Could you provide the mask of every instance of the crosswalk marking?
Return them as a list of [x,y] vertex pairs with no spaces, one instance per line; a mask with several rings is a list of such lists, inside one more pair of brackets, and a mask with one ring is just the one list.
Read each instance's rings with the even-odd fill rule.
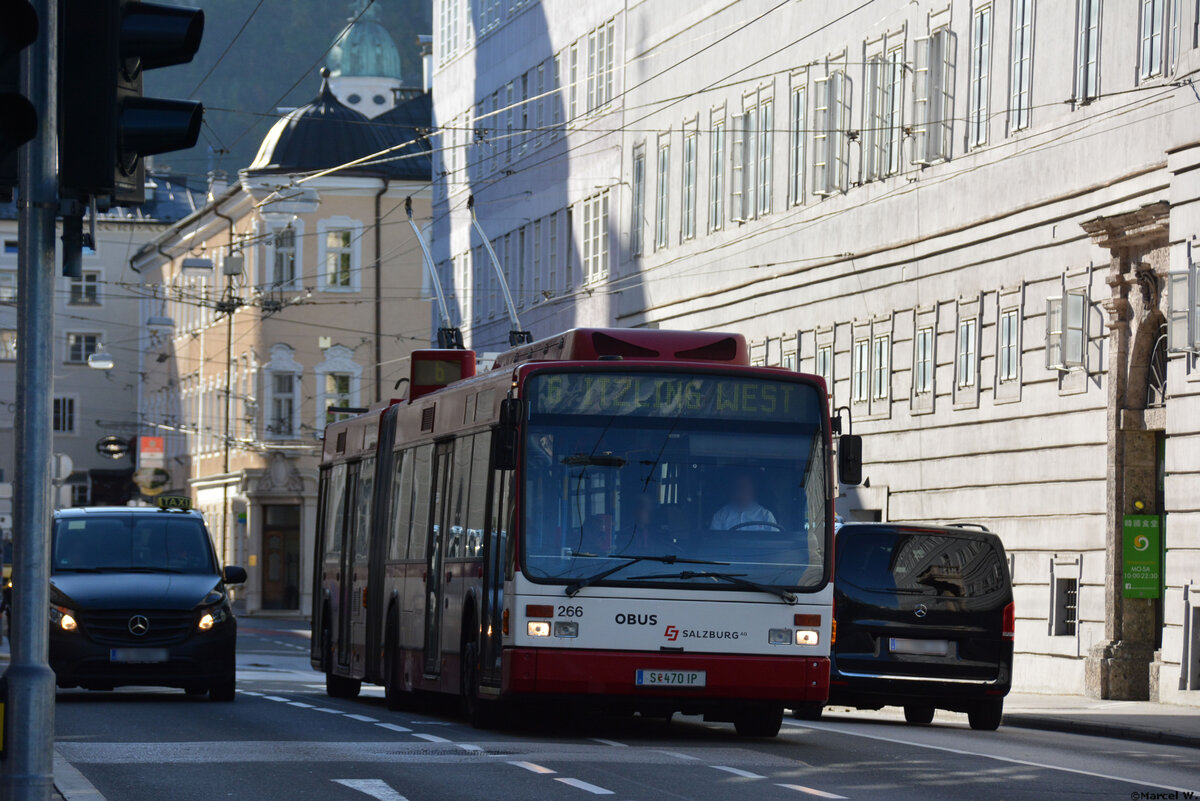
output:
[[795,790],[810,795],[822,798],[831,799],[841,799],[844,801],[848,797],[799,785],[779,783],[778,786],[788,789]]
[[372,797],[380,801],[408,801],[405,797],[400,794],[384,781],[376,779],[333,779],[332,781]]
[[564,784],[575,787],[595,795],[611,795],[615,792],[575,778],[556,778],[555,780]]
[[713,765],[712,768],[746,778],[757,779],[763,779],[765,776],[741,769],[727,766]]

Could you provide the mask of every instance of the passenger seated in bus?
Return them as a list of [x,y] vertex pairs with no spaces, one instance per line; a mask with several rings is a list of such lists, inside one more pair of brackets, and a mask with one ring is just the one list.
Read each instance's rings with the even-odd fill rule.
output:
[[605,514],[593,514],[585,521],[581,528],[579,552],[588,554],[607,555],[612,552],[613,538],[612,516]]
[[[731,483],[729,502],[714,514],[710,526],[712,530],[776,530],[780,528],[773,513],[757,502],[757,489],[751,475],[745,471],[735,474]],[[752,525],[759,522],[764,525]]]

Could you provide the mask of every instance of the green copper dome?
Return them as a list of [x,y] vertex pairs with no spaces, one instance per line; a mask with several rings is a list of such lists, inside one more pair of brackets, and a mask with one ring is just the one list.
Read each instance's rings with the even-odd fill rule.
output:
[[352,4],[351,23],[338,35],[327,62],[332,77],[384,77],[398,80],[402,79],[400,55],[393,38],[377,20],[374,4],[369,5],[363,12],[364,0],[358,0]]

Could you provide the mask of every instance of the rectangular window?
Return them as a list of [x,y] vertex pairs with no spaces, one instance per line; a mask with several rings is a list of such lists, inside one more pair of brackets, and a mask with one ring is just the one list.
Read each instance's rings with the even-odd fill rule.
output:
[[516,302],[518,307],[525,307],[528,295],[528,278],[529,266],[528,262],[529,254],[527,239],[528,225],[524,225],[519,228],[516,240],[517,251],[515,255],[516,271]]
[[828,394],[832,395],[833,388],[832,361],[832,345],[825,345],[819,347],[816,352],[815,365],[815,371],[825,382]]
[[575,252],[574,207],[569,205],[565,211],[565,226],[564,231],[565,239],[564,272],[563,280],[565,288],[569,291],[574,285],[574,272],[573,274]]
[[1009,118],[1009,130],[1016,131],[1028,127],[1030,123],[1033,58],[1033,26],[1034,0],[1013,0]]
[[573,120],[577,118],[578,114],[578,44],[573,44],[569,50],[569,77],[570,81],[569,86],[569,114],[568,119]]
[[848,147],[846,133],[849,127],[850,115],[851,83],[843,71],[837,70],[815,82],[813,178],[815,195],[828,196],[845,191],[847,184]]
[[632,190],[630,247],[632,255],[640,255],[643,251],[644,226],[645,222],[645,155],[644,150],[639,150],[633,155],[632,172]]
[[1077,617],[1078,578],[1062,578],[1054,577],[1053,598],[1054,605],[1052,623],[1053,636],[1074,636],[1076,632]]
[[852,391],[852,400],[856,403],[866,402],[868,398],[870,345],[869,339],[855,340],[853,352]]
[[0,270],[0,302],[14,302],[18,299],[17,276],[16,272],[12,270]]
[[758,107],[757,132],[757,215],[770,214],[771,207],[773,139],[773,102],[769,98],[760,102]]
[[1098,71],[1099,34],[1101,7],[1101,0],[1079,0],[1078,9],[1078,19],[1076,83],[1075,100],[1080,103],[1085,103],[1098,96]]
[[709,205],[708,226],[710,231],[716,231],[722,229],[724,218],[724,175],[725,141],[725,123],[723,118],[713,120],[710,144]]
[[1167,0],[1141,0],[1139,56],[1140,63],[1139,76],[1146,79],[1162,72],[1163,8]]
[[957,385],[961,388],[974,387],[976,382],[977,348],[977,320],[973,318],[960,320],[958,326],[957,365]]
[[548,99],[551,109],[551,137],[555,138],[561,134],[562,110],[564,99],[561,93],[561,55],[554,57],[552,71],[552,87],[553,93]]
[[548,226],[548,236],[547,255],[548,273],[546,289],[552,298],[557,293],[558,287],[557,265],[558,261],[558,228],[559,220],[557,211],[549,215]]
[[8,361],[15,360],[17,355],[17,334],[15,330],[11,329],[0,330],[0,361]]
[[741,222],[745,220],[746,164],[745,160],[746,142],[748,136],[747,127],[749,116],[744,114],[732,116],[732,138],[730,156],[730,194],[731,202],[730,206],[731,220]]
[[96,305],[100,302],[98,290],[100,274],[94,271],[86,271],[79,277],[70,279],[69,305]]
[[539,303],[544,299],[542,293],[543,274],[542,251],[542,222],[539,218],[533,223],[532,234],[532,292],[531,304]]
[[656,204],[656,227],[655,242],[656,248],[663,248],[668,245],[669,237],[668,219],[669,213],[669,194],[670,146],[668,141],[659,145],[658,152]]
[[325,268],[326,286],[332,288],[349,288],[353,286],[352,275],[352,232],[348,230],[327,230],[325,234]]
[[545,120],[545,108],[547,101],[545,94],[546,67],[544,63],[538,65],[536,76],[536,92],[537,98],[535,102],[535,129],[534,134],[536,147],[544,134]]
[[74,397],[61,396],[53,398],[53,431],[59,433],[76,433],[76,403]]
[[615,50],[615,22],[609,21],[590,32],[587,39],[587,111],[594,111],[612,100]]
[[916,42],[914,80],[914,163],[927,164],[950,158],[953,106],[953,71],[957,40],[949,29],[941,28],[922,41]]
[[75,507],[81,507],[88,506],[90,496],[88,483],[71,484],[71,505]]
[[100,334],[85,334],[69,333],[67,337],[67,362],[77,364],[85,364],[89,356],[97,352],[99,348]]
[[1019,328],[1018,309],[1006,309],[1000,314],[998,340],[998,380],[1002,383],[1016,380],[1018,376],[1020,351],[1019,350]]
[[1086,318],[1087,298],[1083,292],[1072,291],[1066,294],[1063,339],[1063,364],[1069,368],[1081,368],[1085,365],[1086,331]]
[[914,395],[929,395],[933,390],[934,364],[933,358],[934,332],[933,327],[925,327],[917,330],[914,347]]
[[803,204],[805,187],[804,181],[806,152],[806,86],[794,88],[791,95],[791,142],[790,185],[789,189],[791,204]]
[[885,54],[876,55],[868,60],[867,69],[868,80],[866,101],[868,105],[865,138],[866,176],[868,180],[879,179],[897,172],[900,166],[900,146],[902,134],[901,104],[903,96],[903,73],[904,67],[901,48],[893,48]]
[[297,278],[296,263],[296,233],[293,227],[289,226],[277,232],[273,238],[273,283],[278,287],[284,287],[292,285]]
[[990,47],[992,7],[986,6],[975,10],[972,20],[970,75],[968,107],[968,143],[972,148],[986,144],[988,136],[989,119],[990,65]]
[[334,408],[347,408],[352,406],[351,387],[351,375],[342,373],[325,373],[324,401],[326,410],[325,419],[326,425],[348,418],[350,414],[329,411]]
[[608,239],[609,195],[606,191],[584,201],[583,208],[583,259],[584,281],[589,283],[601,280],[608,275],[609,265]]
[[698,133],[694,130],[685,134],[683,142],[682,185],[681,211],[682,215],[682,238],[686,240],[695,237],[696,217],[696,186]]
[[872,399],[888,399],[890,387],[890,337],[886,335],[874,337],[872,355]]
[[17,240],[13,239],[5,239],[3,243],[3,253],[8,254],[17,254],[19,251],[19,244]]
[[291,373],[271,373],[272,387],[272,405],[269,432],[277,435],[290,436],[294,433],[295,406],[295,375]]
[[1171,271],[1168,276],[1167,296],[1168,308],[1168,346],[1171,351],[1180,352],[1196,352],[1200,347],[1200,295],[1197,290],[1200,285],[1200,265],[1191,262],[1189,258],[1189,264],[1186,270]]
[[515,82],[508,82],[505,87],[505,102],[504,115],[505,125],[504,164],[511,164],[515,156],[514,130],[516,125],[515,90]]

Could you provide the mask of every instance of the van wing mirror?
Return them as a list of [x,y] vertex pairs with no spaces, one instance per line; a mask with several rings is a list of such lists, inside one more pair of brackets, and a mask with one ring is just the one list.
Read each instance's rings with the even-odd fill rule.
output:
[[514,470],[517,465],[520,437],[520,425],[524,419],[525,405],[523,401],[513,398],[506,398],[501,403],[498,425],[493,434],[492,460],[494,469],[503,470]]
[[850,434],[843,434],[838,439],[838,475],[839,483],[852,486],[862,484],[862,440],[861,436]]
[[225,584],[244,584],[247,580],[247,573],[245,569],[239,566],[226,566],[223,572],[223,576]]

